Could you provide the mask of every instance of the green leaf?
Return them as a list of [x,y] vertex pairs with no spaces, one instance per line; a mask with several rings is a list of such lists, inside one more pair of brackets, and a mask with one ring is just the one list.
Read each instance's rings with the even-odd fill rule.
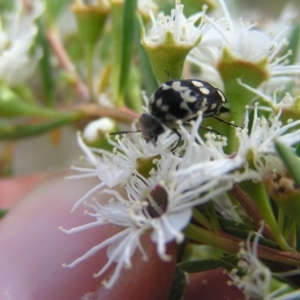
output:
[[271,230],[273,235],[281,249],[286,251],[290,250],[290,247],[284,238],[280,230],[275,217],[271,206],[269,197],[266,191],[265,187],[262,182],[255,183],[249,180],[239,183],[239,185],[251,198],[255,204]]
[[66,113],[63,113],[52,110],[39,107],[33,105],[25,102],[18,97],[12,90],[5,86],[0,86],[0,117],[11,118],[13,117],[24,116],[51,117],[56,117],[62,114],[66,115]]
[[119,96],[120,73],[121,67],[122,42],[122,28],[123,24],[122,21],[123,3],[118,1],[111,1],[112,17],[112,34],[111,38],[112,42],[112,83],[111,82],[112,88],[111,87],[112,92],[114,101],[116,102]]
[[286,167],[295,181],[298,187],[300,187],[300,171],[299,173],[300,167],[300,163],[299,159],[292,150],[279,141],[275,141],[275,148]]
[[42,19],[38,19],[37,23],[38,25],[38,32],[37,41],[38,43],[41,47],[43,51],[43,55],[39,63],[41,72],[41,77],[43,85],[44,94],[46,101],[47,108],[48,107],[53,107],[54,105],[54,83],[52,74],[52,70],[50,60],[50,49],[48,41],[46,37],[46,34],[44,22]]
[[56,21],[67,5],[69,4],[68,1],[56,0],[46,0],[46,12],[47,20],[49,21],[50,25],[54,25]]
[[169,300],[179,300],[183,299],[184,294],[187,282],[187,278],[185,274],[181,269],[177,268],[176,267],[175,277],[173,281],[173,283],[170,295],[168,299]]
[[69,117],[63,117],[59,118],[49,121],[41,123],[36,124],[24,125],[16,125],[0,123],[0,140],[12,140],[24,138],[31,136],[34,136],[48,132],[74,122],[75,120],[74,115],[70,115]]
[[300,157],[300,142],[298,142],[296,146],[295,153],[296,156],[297,154],[297,157]]
[[299,51],[300,41],[300,24],[298,23],[297,23],[293,25],[293,26],[289,40],[289,50],[292,50],[292,52],[288,59],[290,64],[296,64]]
[[132,66],[129,75],[128,81],[127,81],[125,94],[124,103],[126,107],[136,112],[141,113],[143,112],[142,104],[143,104],[142,98],[141,87],[141,76],[139,70],[136,66]]
[[122,103],[125,89],[129,74],[130,68],[131,58],[133,49],[134,31],[135,13],[137,4],[137,0],[125,0],[123,11],[122,26],[122,34],[121,57],[121,65],[119,81],[119,86],[118,90],[119,92],[117,102],[119,105]]
[[210,220],[214,231],[217,231],[221,229],[220,225],[218,221],[217,214],[214,205],[213,201],[210,201],[205,204],[205,207],[208,213],[209,217]]
[[135,17],[135,42],[137,49],[138,57],[139,61],[140,71],[146,91],[148,96],[151,96],[158,88],[159,87],[155,76],[153,72],[149,58],[146,51],[145,50],[141,43],[141,32],[143,24],[142,23],[142,19],[137,14]]
[[208,259],[191,261],[178,263],[177,267],[184,271],[188,273],[194,273],[206,271],[214,269],[221,267],[225,268],[229,270],[233,269],[238,258],[234,255],[229,255],[218,259]]

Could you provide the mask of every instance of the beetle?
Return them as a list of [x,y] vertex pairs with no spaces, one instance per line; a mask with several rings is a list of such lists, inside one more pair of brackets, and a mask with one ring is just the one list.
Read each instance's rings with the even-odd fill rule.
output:
[[[223,92],[211,84],[205,81],[194,79],[189,79],[187,80],[171,80],[164,83],[156,90],[149,100],[149,106],[148,104],[149,113],[143,113],[139,119],[140,130],[146,142],[152,142],[155,146],[159,135],[165,131],[164,126],[170,129],[177,134],[179,138],[172,151],[178,147],[181,139],[181,135],[176,128],[178,127],[178,121],[182,122],[183,124],[196,118],[201,110],[203,118],[210,117],[215,117],[228,110],[222,106],[227,102],[227,100]],[[217,118],[217,119],[226,123],[224,120]]]
[[[236,126],[217,117],[220,113],[229,111],[223,105],[228,102],[223,92],[208,82],[196,79],[188,79],[186,80],[170,80],[162,84],[154,93],[150,98],[148,106],[149,113],[144,113],[139,117],[140,132],[147,143],[152,142],[155,146],[159,136],[165,131],[164,126],[172,130],[178,137],[178,139],[171,151],[174,151],[178,146],[181,140],[181,134],[177,131],[178,121],[184,124],[196,118],[201,111],[203,118],[209,117],[213,117],[222,122],[236,127]],[[117,132],[111,134],[128,133],[129,131],[125,132]]]

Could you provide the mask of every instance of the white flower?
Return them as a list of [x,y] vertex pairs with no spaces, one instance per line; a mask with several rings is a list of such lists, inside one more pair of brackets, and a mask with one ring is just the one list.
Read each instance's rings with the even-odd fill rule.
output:
[[270,80],[280,76],[290,77],[295,75],[300,74],[300,66],[296,65],[288,65],[288,56],[292,53],[288,51],[286,54],[280,56],[280,54],[288,45],[287,39],[283,37],[285,28],[272,37],[264,32],[253,28],[255,28],[257,24],[246,25],[242,20],[237,24],[233,21],[223,0],[219,0],[223,12],[224,18],[215,21],[207,16],[203,17],[213,28],[206,32],[203,36],[201,43],[193,49],[188,57],[190,61],[205,70],[203,73],[204,79],[208,80],[211,79],[220,86],[220,78],[218,74],[217,67],[222,57],[224,49],[229,49],[231,54],[235,56],[237,60],[240,60],[252,63],[257,63],[267,59],[266,71],[269,73]]
[[177,0],[175,5],[175,9],[171,9],[171,16],[164,16],[163,14],[159,14],[156,21],[152,13],[151,16],[153,25],[151,29],[147,33],[147,35],[144,34],[143,39],[143,43],[150,47],[158,46],[164,43],[166,38],[166,33],[171,33],[175,43],[179,46],[193,47],[200,41],[205,25],[203,25],[201,21],[197,28],[194,24],[204,15],[206,9],[199,13],[192,15],[187,20],[183,13],[183,5]]
[[237,269],[233,269],[229,274],[232,280],[232,283],[242,290],[247,300],[252,299],[266,299],[265,297],[269,292],[272,276],[271,270],[265,266],[261,263],[257,256],[257,251],[258,241],[263,229],[263,225],[256,234],[252,246],[250,240],[253,233],[249,235],[246,244],[246,249],[242,248],[241,249],[238,254],[239,261],[238,263],[238,267],[245,274],[242,276],[237,275]]
[[154,1],[150,0],[138,0],[138,2],[137,4],[139,13],[144,17],[149,18],[151,12],[155,12],[155,14],[158,10],[158,7],[156,3]]
[[[262,85],[261,88],[257,89],[253,88],[252,87],[244,83],[239,79],[237,80],[240,85],[244,87],[248,90],[252,92],[258,97],[264,101],[269,105],[270,109],[266,107],[261,107],[261,109],[264,109],[268,111],[272,111],[277,112],[280,110],[284,111],[285,110],[294,110],[293,106],[296,104],[296,100],[298,100],[298,97],[294,97],[289,93],[285,93],[285,95],[280,99],[282,100],[278,100],[278,95],[284,88],[284,86],[280,86],[275,89],[271,89],[271,95],[268,94],[270,94],[270,90],[268,89],[268,85]],[[264,94],[263,90],[267,90]]]
[[[115,199],[103,206],[96,201],[92,204],[85,204],[93,211],[88,213],[95,221],[70,230],[60,229],[67,233],[72,233],[109,223],[120,226],[122,231],[96,246],[70,264],[64,266],[72,267],[88,258],[97,251],[107,246],[108,261],[95,276],[100,276],[110,267],[113,262],[117,263],[114,273],[109,282],[104,282],[107,287],[112,287],[119,277],[122,269],[131,266],[131,257],[138,248],[142,253],[145,260],[147,257],[140,242],[141,235],[148,231],[151,235],[151,239],[156,245],[157,253],[162,260],[168,261],[170,257],[166,252],[166,245],[173,240],[180,244],[184,238],[182,231],[188,224],[192,215],[192,208],[207,202],[230,189],[237,178],[237,173],[229,174],[241,164],[241,159],[226,157],[221,150],[222,155],[216,155],[217,147],[207,146],[198,134],[198,129],[202,119],[200,115],[189,132],[181,126],[183,144],[178,151],[182,156],[173,155],[171,152],[159,151],[160,156],[154,160],[154,167],[149,177],[145,178],[134,169],[136,157],[146,154],[139,151],[134,158],[131,151],[138,149],[128,140],[121,142],[119,139],[117,146],[122,149],[123,153],[132,157],[126,159],[122,157],[122,165],[118,165],[119,172],[130,170],[122,178],[122,185],[127,195],[126,199],[113,189],[102,189],[101,193],[111,194]],[[108,163],[102,158],[103,162],[100,164],[90,150],[83,144],[79,136],[79,143],[90,160],[95,166],[95,170],[87,170],[87,174],[97,175],[103,181],[104,185],[108,186],[106,176],[110,176],[107,170],[100,168]],[[113,165],[113,157],[107,157]],[[75,206],[82,202],[82,199],[77,202]],[[94,188],[89,195],[95,192]],[[98,152],[104,155],[104,151]],[[121,181],[115,180],[114,183]]]
[[[273,283],[273,275],[270,269],[263,264],[258,258],[258,242],[264,227],[264,223],[257,233],[250,233],[247,239],[245,249],[244,247],[244,243],[237,255],[239,260],[237,265],[238,269],[235,268],[228,274],[232,280],[228,284],[233,284],[242,290],[247,300],[253,299],[276,300],[294,300],[299,299],[300,294],[300,290],[291,291],[292,287],[284,282]],[[299,274],[299,270],[294,270],[281,273],[277,273],[277,276],[291,276]],[[238,275],[238,270],[242,271],[244,275]],[[254,234],[255,236],[251,243],[251,239]],[[276,288],[273,291],[272,288]]]
[[0,79],[5,80],[10,85],[17,85],[28,77],[32,72],[42,54],[40,50],[37,51],[34,56],[30,55],[30,49],[37,34],[37,27],[34,22],[37,17],[41,15],[45,7],[44,2],[35,0],[37,1],[32,1],[32,7],[26,11],[22,1],[15,1],[15,11],[4,16],[5,24],[5,28],[1,28],[0,35],[1,36],[0,43]]
[[[107,205],[102,205],[96,201],[92,204],[86,205],[94,211],[87,214],[96,219],[95,221],[69,230],[67,230],[60,228],[63,232],[70,234],[82,231],[96,226],[100,226],[108,223],[118,225],[124,229],[110,238],[95,246],[83,255],[71,263],[69,264],[64,264],[65,267],[73,267],[90,257],[101,249],[108,246],[107,253],[109,258],[105,266],[96,274],[94,274],[94,278],[100,276],[115,262],[117,262],[117,266],[112,277],[111,277],[109,282],[103,282],[107,288],[112,287],[119,277],[121,270],[125,267],[129,268],[132,265],[130,260],[137,247],[144,255],[144,259],[147,258],[139,239],[142,234],[148,229],[147,224],[143,224],[142,220],[136,222],[136,218],[133,216],[142,209],[137,206],[135,208],[135,203],[121,201],[119,196],[117,201],[110,201]],[[139,213],[140,219],[144,218],[141,213]]]
[[248,133],[249,117],[247,111],[245,122],[245,128],[236,130],[236,134],[239,140],[239,148],[237,152],[237,155],[247,160],[250,154],[251,160],[259,174],[263,176],[268,174],[272,170],[277,169],[281,169],[282,165],[277,157],[274,142],[277,139],[287,146],[291,146],[300,140],[300,129],[289,132],[290,129],[293,129],[300,124],[300,120],[290,122],[284,125],[280,122],[281,110],[275,116],[271,116],[268,121],[264,116],[260,117],[258,115],[258,105],[257,102],[254,106],[252,125]]
[[106,186],[112,188],[120,184],[134,173],[137,167],[137,159],[148,159],[162,153],[172,145],[177,138],[173,135],[169,136],[171,131],[169,131],[162,135],[156,148],[152,144],[147,144],[143,138],[137,135],[135,139],[135,143],[131,142],[127,137],[120,138],[119,136],[116,136],[117,143],[110,139],[107,140],[115,147],[112,153],[103,149],[89,148],[84,142],[80,134],[78,134],[78,143],[85,156],[87,166],[81,167],[73,166],[72,169],[84,174],[81,174],[68,177],[71,178],[82,179],[85,178],[96,177],[100,180],[98,185],[96,186],[76,202],[72,210],[72,211],[92,195]]
[[100,118],[98,119],[90,122],[84,129],[83,133],[83,137],[86,141],[91,142],[93,142],[99,139],[100,135],[103,134],[113,131],[115,124],[110,118]]

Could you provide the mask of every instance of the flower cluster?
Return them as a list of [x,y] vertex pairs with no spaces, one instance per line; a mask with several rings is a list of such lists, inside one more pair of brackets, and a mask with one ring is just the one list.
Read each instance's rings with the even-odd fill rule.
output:
[[[0,78],[8,84],[12,86],[18,84],[31,74],[42,55],[41,49],[35,52],[34,59],[31,58],[30,50],[37,35],[38,31],[35,21],[43,12],[45,7],[44,3],[41,1],[33,1],[32,7],[26,7],[22,1],[15,1],[14,5],[16,6],[14,13],[8,13],[3,16],[5,28],[0,28]],[[27,9],[29,12],[25,13]]]
[[[206,145],[198,133],[198,128],[202,120],[201,115],[194,124],[190,133],[181,125],[183,144],[177,149],[178,155],[174,155],[170,152],[170,148],[177,138],[168,131],[160,140],[157,147],[145,143],[142,137],[137,137],[135,144],[126,137],[116,137],[117,142],[110,140],[111,144],[115,146],[113,153],[104,150],[90,149],[86,146],[79,134],[78,139],[81,147],[92,166],[91,168],[82,168],[74,167],[74,169],[85,174],[72,177],[81,178],[96,176],[101,180],[100,184],[75,203],[74,209],[97,191],[113,195],[113,199],[109,203],[102,205],[95,199],[93,204],[86,204],[93,211],[88,214],[92,216],[98,221],[68,230],[62,229],[65,233],[70,233],[109,223],[123,227],[123,231],[110,239],[100,244],[72,263],[66,266],[73,266],[108,244],[109,262],[96,276],[101,275],[114,261],[118,263],[115,273],[107,285],[109,288],[113,285],[119,276],[122,267],[130,265],[130,259],[138,246],[143,251],[139,241],[141,235],[150,230],[152,240],[157,246],[157,252],[161,259],[166,260],[170,259],[166,253],[166,245],[171,241],[182,242],[184,238],[182,230],[190,221],[193,207],[205,203],[214,197],[231,188],[232,184],[238,179],[238,173],[229,174],[233,170],[238,169],[242,162],[239,156],[231,158],[224,154],[219,140],[214,135]],[[126,192],[127,200],[113,189],[120,184]],[[150,164],[150,168],[144,167],[142,162]],[[195,159],[199,163],[195,165]]]
[[[244,291],[247,299],[271,296],[272,272],[262,264],[257,256],[260,233],[277,242],[282,251],[290,251],[293,247],[276,222],[269,200],[267,178],[276,174],[287,174],[286,164],[278,153],[277,144],[281,144],[295,152],[294,146],[300,141],[300,122],[297,96],[291,93],[281,93],[283,83],[292,83],[295,76],[300,74],[300,67],[286,62],[292,52],[284,50],[287,45],[284,30],[272,37],[256,28],[256,24],[236,23],[231,17],[224,1],[220,0],[219,5],[222,16],[218,19],[209,16],[205,6],[202,11],[186,18],[183,13],[183,5],[177,0],[170,16],[159,14],[156,20],[150,11],[153,25],[147,34],[144,29],[141,42],[149,56],[154,74],[159,82],[172,75],[179,77],[184,70],[183,62],[190,73],[195,72],[195,83],[200,90],[195,100],[191,91],[185,86],[185,94],[180,94],[183,99],[179,109],[183,109],[191,103],[200,104],[197,112],[170,125],[163,117],[159,122],[166,127],[163,133],[148,140],[137,132],[125,135],[121,133],[107,139],[112,151],[90,146],[87,135],[95,138],[101,130],[102,122],[96,121],[90,124],[83,137],[78,133],[78,143],[85,156],[81,166],[72,167],[79,173],[69,178],[80,179],[96,177],[100,182],[74,204],[72,211],[83,204],[88,208],[86,212],[93,221],[72,229],[60,229],[68,234],[107,224],[117,225],[121,229],[118,233],[97,245],[65,267],[73,267],[107,246],[107,263],[93,276],[103,275],[115,262],[116,266],[111,279],[103,282],[109,289],[117,282],[123,268],[132,267],[131,258],[136,251],[140,251],[144,259],[148,258],[141,242],[142,235],[149,233],[158,255],[164,261],[170,260],[166,245],[171,242],[182,243],[185,238],[185,230],[190,226],[221,230],[220,220],[221,216],[228,220],[241,223],[248,232],[254,227],[259,231],[252,247],[248,238],[247,251],[241,251],[239,257],[244,262],[237,265],[246,274],[243,278],[232,272],[230,276],[235,284]],[[217,101],[201,83],[203,79],[216,84],[224,89],[228,102],[222,97],[224,107],[216,113]],[[151,97],[147,104],[153,104],[157,99],[156,108],[166,114],[165,119],[171,121],[170,106],[161,104],[165,99]],[[285,206],[278,204],[280,209],[294,222],[298,222]],[[179,94],[180,86],[162,85],[162,90],[172,89]],[[104,204],[99,200],[101,194],[111,195],[111,200]],[[213,204],[214,214],[202,208],[209,202]],[[218,118],[218,112],[230,113],[230,117],[225,120]],[[243,192],[240,197],[231,192],[237,185]],[[266,220],[265,230],[258,228],[260,219]],[[208,106],[214,113],[203,115]],[[221,128],[217,121],[228,123]],[[195,66],[200,67],[200,72],[195,71]],[[218,120],[207,120],[210,116]],[[152,113],[149,105],[148,116]],[[224,95],[216,89],[219,96]],[[229,124],[232,119],[235,123]]]
[[237,286],[238,288],[242,290],[247,300],[254,299],[264,299],[268,300],[275,299],[281,300],[298,299],[300,295],[300,291],[291,289],[291,287],[287,284],[281,284],[277,281],[276,276],[283,276],[283,277],[300,274],[298,270],[278,273],[272,273],[270,269],[259,260],[257,250],[259,240],[265,225],[264,222],[258,232],[250,232],[245,245],[242,242],[241,248],[237,255],[238,261],[237,268],[234,269],[228,274],[232,280],[228,284]]
[[[239,147],[234,155],[225,155],[224,148],[226,141],[222,137],[212,133],[207,133],[205,140],[199,135],[198,130],[202,121],[201,114],[193,124],[190,130],[180,125],[183,143],[176,150],[176,156],[169,150],[178,137],[169,130],[161,137],[156,147],[145,142],[142,137],[136,136],[132,142],[128,136],[116,137],[116,141],[109,139],[110,143],[115,147],[113,153],[103,150],[88,148],[78,134],[78,142],[85,155],[90,167],[72,167],[83,174],[72,176],[77,179],[91,177],[97,177],[101,180],[97,186],[77,201],[73,209],[85,201],[90,212],[88,213],[95,221],[70,230],[62,229],[65,233],[72,233],[108,223],[121,226],[124,230],[96,246],[72,263],[65,266],[72,267],[84,260],[103,247],[109,245],[107,252],[109,257],[108,263],[94,276],[101,276],[113,262],[117,262],[115,273],[109,282],[105,282],[107,287],[111,287],[117,280],[123,267],[131,266],[130,258],[135,252],[137,248],[147,257],[140,243],[140,237],[146,232],[151,232],[152,241],[156,243],[158,256],[163,260],[169,260],[165,246],[171,241],[181,242],[185,239],[182,231],[187,225],[191,219],[193,208],[205,203],[231,189],[234,183],[251,179],[261,181],[267,168],[282,168],[275,156],[274,140],[278,138],[288,145],[300,140],[300,129],[285,134],[289,129],[300,124],[300,120],[283,125],[278,121],[280,113],[269,119],[258,117],[259,110],[256,104],[254,111],[254,117],[252,126],[248,134],[249,118],[246,118],[244,129],[237,128],[236,132],[239,142]],[[97,192],[113,195],[112,200],[105,204],[100,204],[95,197],[90,205],[88,199]],[[125,191],[126,198],[114,189],[120,184]],[[247,167],[249,152],[252,152],[253,168]],[[146,163],[151,166],[145,167]]]
[[[149,235],[159,258],[164,261],[169,261],[168,243],[180,244],[186,260],[191,257],[186,249],[196,249],[195,243],[219,249],[218,256],[212,267],[226,266],[234,284],[243,291],[247,299],[292,299],[300,295],[291,284],[279,282],[276,276],[289,276],[297,273],[300,265],[300,187],[300,109],[299,84],[300,66],[296,62],[299,57],[299,26],[287,21],[296,15],[290,8],[285,9],[277,21],[255,22],[233,18],[226,0],[187,1],[185,6],[177,0],[171,6],[170,1],[74,0],[70,10],[67,1],[15,0],[1,4],[0,44],[0,141],[10,141],[49,132],[70,124],[71,134],[78,130],[77,139],[84,156],[81,162],[72,167],[74,172],[70,179],[83,180],[91,178],[98,179],[98,183],[74,203],[72,211],[84,205],[91,222],[71,229],[61,228],[64,233],[70,234],[109,224],[119,228],[117,233],[98,244],[78,258],[71,257],[63,266],[73,267],[87,259],[101,249],[107,249],[107,263],[99,268],[94,277],[105,276],[107,270],[114,266],[112,277],[103,282],[109,289],[115,285],[123,269],[131,267],[133,255],[139,251],[146,261],[148,256],[142,243],[144,234]],[[12,143],[2,149],[0,157],[1,175],[12,168]],[[192,261],[180,262],[182,270],[193,273],[202,260],[191,268]],[[66,30],[64,16],[71,20],[72,30]],[[50,137],[57,144],[61,136],[57,131]],[[241,241],[246,242],[246,246],[235,259]],[[254,231],[258,232],[252,245],[248,233]],[[104,194],[112,199],[103,203]],[[276,271],[289,270],[287,275]],[[59,25],[61,19],[64,24],[63,29]],[[272,265],[260,260],[270,260]],[[235,1],[237,8],[241,1]]]

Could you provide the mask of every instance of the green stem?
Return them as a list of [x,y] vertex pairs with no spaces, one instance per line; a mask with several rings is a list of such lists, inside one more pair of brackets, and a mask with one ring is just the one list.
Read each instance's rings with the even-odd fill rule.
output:
[[213,201],[210,201],[206,203],[205,206],[207,210],[208,214],[210,218],[211,224],[212,222],[213,231],[217,231],[221,230],[221,227],[219,223],[216,211],[214,205]]
[[209,230],[212,230],[212,226],[210,222],[200,211],[195,208],[193,210],[193,217],[198,223],[202,225]]
[[113,43],[112,48],[113,49],[112,56],[112,92],[114,101],[116,102],[119,94],[119,83],[121,64],[122,42],[122,21],[123,3],[116,1],[112,1],[112,28],[112,39]]
[[251,181],[241,182],[240,185],[245,192],[250,195],[251,198],[256,205],[260,212],[263,217],[270,228],[276,241],[282,250],[287,251],[292,250],[284,238],[276,221],[272,208],[270,204],[269,198],[262,183],[254,183]]
[[149,58],[147,53],[144,47],[142,46],[141,41],[141,31],[143,26],[141,17],[137,14],[135,17],[135,45],[137,49],[137,52],[139,61],[140,73],[142,77],[143,83],[145,87],[148,96],[152,95],[158,88],[159,87],[155,76],[153,72]]
[[283,232],[284,226],[284,214],[282,210],[280,208],[278,211],[278,226],[280,231]]
[[54,83],[50,59],[50,48],[46,35],[45,27],[44,22],[40,19],[38,19],[37,23],[39,28],[37,37],[38,41],[41,46],[43,51],[43,55],[40,61],[41,79],[42,79],[45,101],[45,103],[47,107],[53,107],[55,103],[54,90]]
[[134,34],[135,26],[134,28],[135,12],[137,4],[137,0],[125,0],[124,5],[122,19],[122,34],[121,57],[121,64],[119,82],[117,104],[117,106],[122,106],[124,103],[124,94],[127,81],[129,76],[130,66],[133,48]]
[[[240,244],[243,240],[235,237],[223,232],[218,232],[214,233],[206,229],[202,228],[190,224],[184,229],[184,233],[186,237],[206,245],[212,246],[220,249],[229,253],[237,253],[240,248]],[[257,245],[258,253],[258,257],[265,259],[290,265],[300,267],[300,255],[296,253],[280,251],[260,245]]]
[[[253,200],[238,184],[234,184],[233,188],[229,191],[229,194],[235,198],[242,206],[245,210],[248,216],[253,221],[254,225],[257,230],[261,227],[261,223],[264,218],[258,209]],[[274,240],[273,234],[268,226],[264,226],[263,234],[267,237],[272,240]]]

